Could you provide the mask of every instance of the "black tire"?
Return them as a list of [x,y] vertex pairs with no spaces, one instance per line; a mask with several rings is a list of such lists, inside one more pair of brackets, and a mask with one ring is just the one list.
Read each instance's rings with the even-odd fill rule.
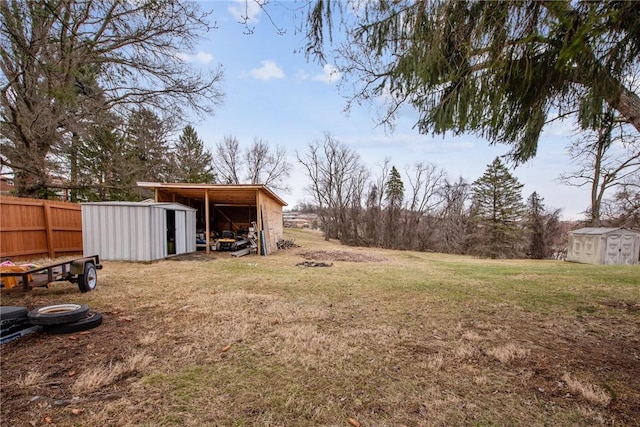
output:
[[44,326],[44,332],[52,334],[63,334],[81,332],[94,328],[102,324],[103,317],[101,313],[93,311],[90,311],[87,316],[75,322],[57,325]]
[[86,317],[89,311],[89,306],[85,304],[58,304],[56,305],[44,306],[30,311],[27,316],[32,324],[45,326],[50,325],[57,325],[75,322]]
[[97,286],[97,271],[95,266],[93,262],[86,262],[84,266],[84,270],[83,274],[78,275],[78,287],[81,293],[85,293],[94,290]]
[[0,319],[1,321],[13,319],[26,318],[28,311],[26,307],[8,306],[0,306]]

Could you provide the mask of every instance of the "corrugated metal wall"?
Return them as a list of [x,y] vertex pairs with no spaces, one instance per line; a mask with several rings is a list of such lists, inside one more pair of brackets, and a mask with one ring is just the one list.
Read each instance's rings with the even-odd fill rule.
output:
[[[163,206],[159,205],[105,202],[107,203],[82,203],[83,243],[85,254],[98,254],[103,260],[134,261],[151,261],[165,258],[168,254],[167,245],[167,210],[176,210],[176,254],[192,252],[196,251],[195,244],[195,210],[177,205]],[[180,243],[177,242],[180,235]]]
[[186,244],[185,245],[185,253],[189,253],[197,251],[196,246],[195,234],[189,236],[190,229],[195,233],[196,227],[196,220],[197,210],[193,211],[186,211],[185,226],[185,230],[187,230],[185,237]]
[[127,205],[101,204],[82,204],[83,232],[84,255],[98,254],[105,260],[138,261],[149,261],[153,259],[150,243],[152,239],[152,232],[151,211],[148,207]]

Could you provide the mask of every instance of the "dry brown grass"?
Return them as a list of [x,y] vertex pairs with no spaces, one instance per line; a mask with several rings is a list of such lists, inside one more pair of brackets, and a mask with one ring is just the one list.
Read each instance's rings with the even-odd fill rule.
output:
[[47,374],[37,371],[29,371],[18,379],[17,382],[18,386],[26,388],[33,387],[37,386],[41,384],[46,383]]
[[78,375],[70,390],[76,395],[88,394],[106,387],[115,383],[115,382],[131,376],[142,375],[145,369],[150,365],[152,358],[146,354],[140,353],[136,353],[126,357],[123,361],[112,362],[105,366],[90,368]]
[[[30,306],[70,301],[83,302],[104,314],[104,325],[75,339],[39,335],[2,346],[2,419],[10,425],[41,424],[46,415],[59,425],[238,426],[347,425],[350,417],[364,426],[534,425],[587,425],[640,423],[635,403],[640,397],[636,354],[640,354],[637,332],[638,313],[609,306],[581,311],[602,299],[632,301],[639,290],[633,279],[640,270],[610,269],[605,271],[563,263],[519,261],[489,261],[446,255],[342,247],[308,232],[287,231],[302,248],[278,252],[268,257],[231,258],[228,254],[213,254],[208,260],[180,261],[166,260],[149,264],[105,262],[96,291],[80,295],[73,286],[60,286],[9,299]],[[559,384],[564,372],[613,388],[618,398],[605,404],[570,389],[569,381]],[[296,268],[304,252],[338,257],[329,268]],[[84,410],[78,415],[54,402],[76,397],[74,408]],[[30,401],[40,395],[39,405]]]
[[562,379],[567,385],[571,393],[581,396],[588,402],[596,405],[605,406],[609,405],[611,401],[611,396],[603,389],[596,385],[588,383],[584,383],[574,378],[573,379],[569,373],[565,373],[562,378]]
[[530,350],[519,345],[515,343],[509,343],[507,344],[492,348],[487,351],[487,354],[494,357],[502,363],[507,364],[514,360],[526,358],[529,354]]

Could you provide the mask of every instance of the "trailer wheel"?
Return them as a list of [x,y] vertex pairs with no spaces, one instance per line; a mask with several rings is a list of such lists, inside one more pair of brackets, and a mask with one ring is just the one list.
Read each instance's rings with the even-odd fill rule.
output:
[[96,327],[102,324],[103,317],[101,313],[93,311],[90,311],[87,316],[75,322],[56,325],[52,325],[44,327],[44,332],[52,334],[65,334],[85,331]]
[[94,263],[90,262],[86,262],[84,266],[84,270],[83,274],[78,274],[78,285],[80,292],[84,293],[91,291],[95,289],[97,285],[97,271]]
[[44,306],[30,311],[27,316],[32,324],[37,325],[57,325],[74,322],[86,317],[89,310],[89,306],[85,304],[75,304],[63,304]]

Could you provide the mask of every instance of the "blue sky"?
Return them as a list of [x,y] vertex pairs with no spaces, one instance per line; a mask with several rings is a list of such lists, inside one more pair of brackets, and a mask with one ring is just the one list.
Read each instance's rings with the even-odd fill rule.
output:
[[[192,52],[185,52],[185,58],[195,66],[204,68],[223,66],[225,75],[222,88],[226,97],[224,103],[213,116],[195,119],[193,124],[206,147],[214,152],[215,145],[227,135],[235,136],[243,147],[248,146],[257,137],[273,146],[280,145],[286,147],[293,170],[289,184],[293,192],[278,194],[292,207],[304,200],[312,201],[304,190],[309,181],[295,157],[295,151],[305,153],[309,142],[322,141],[325,131],[354,149],[374,175],[379,171],[378,167],[387,157],[400,171],[417,162],[432,163],[446,171],[452,181],[461,176],[470,182],[479,178],[495,157],[507,153],[510,147],[502,145],[492,146],[486,141],[472,136],[450,137],[420,135],[413,127],[416,115],[408,107],[404,110],[393,133],[377,126],[375,105],[354,106],[347,115],[344,111],[347,100],[338,91],[336,74],[331,72],[331,67],[307,61],[301,50],[304,45],[304,35],[296,32],[288,8],[295,6],[292,2],[270,9],[275,23],[287,30],[282,36],[265,15],[257,10],[249,12],[253,34],[247,36],[245,27],[238,22],[240,14],[245,12],[245,0],[227,2],[201,2],[201,8],[208,10],[213,9],[212,20],[218,24]],[[563,219],[579,219],[589,204],[589,189],[568,186],[555,181],[559,174],[568,169],[570,164],[566,148],[572,138],[571,123],[555,123],[544,131],[536,158],[512,171],[523,185],[524,200],[535,190],[543,197],[547,207],[563,209]]]

